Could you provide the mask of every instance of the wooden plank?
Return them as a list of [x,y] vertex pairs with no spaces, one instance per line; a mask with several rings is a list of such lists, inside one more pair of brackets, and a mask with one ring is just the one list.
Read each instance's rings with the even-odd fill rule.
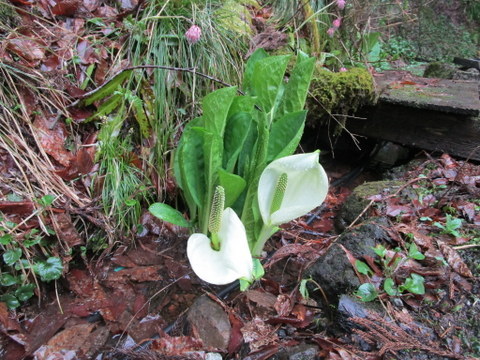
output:
[[347,119],[346,128],[353,133],[369,137],[387,140],[406,145],[421,148],[432,151],[438,151],[465,158],[480,161],[480,120],[442,111],[415,108],[386,102],[380,102],[374,107],[365,109],[358,115],[366,118],[366,120],[355,118]]
[[388,71],[384,73],[375,74],[374,78],[379,92],[379,104],[388,103],[414,108],[424,109],[471,116],[478,116],[480,112],[479,85],[477,81],[456,80],[421,78],[404,71]]
[[480,70],[480,59],[467,59],[456,57],[454,57],[454,61],[453,62],[458,65],[460,65],[466,68],[474,68]]

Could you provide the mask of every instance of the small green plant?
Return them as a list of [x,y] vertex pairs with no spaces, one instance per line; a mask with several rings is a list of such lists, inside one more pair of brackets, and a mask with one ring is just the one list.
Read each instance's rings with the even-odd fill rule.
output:
[[446,214],[446,219],[445,224],[442,224],[438,222],[434,222],[434,224],[433,225],[441,229],[442,233],[451,235],[457,238],[462,237],[461,232],[460,234],[458,230],[462,227],[462,219],[453,217],[452,215],[448,214]]
[[[384,292],[390,296],[400,296],[403,292],[408,292],[414,294],[421,295],[425,294],[424,279],[422,276],[412,272],[398,287],[394,279],[396,270],[408,259],[423,260],[426,256],[421,253],[415,243],[411,242],[408,246],[408,251],[407,256],[402,259],[398,251],[391,257],[388,255],[388,251],[384,246],[378,245],[373,249],[380,259],[378,262],[383,270],[384,276],[384,280],[381,286]],[[361,285],[355,293],[361,300],[367,302],[376,299],[380,293],[373,283],[369,282]],[[358,272],[368,277],[374,274],[373,270],[364,262],[357,260],[354,266]]]
[[[18,225],[6,220],[0,216],[0,247],[2,251],[2,264],[0,266],[0,300],[6,303],[9,308],[16,308],[33,296],[36,286],[34,276],[39,276],[41,281],[47,282],[58,279],[62,275],[63,269],[63,265],[60,258],[48,255],[46,256],[32,255],[34,246],[43,246],[44,237],[38,229],[33,229],[25,233],[15,232],[13,231]],[[41,198],[39,202],[46,206],[50,206],[54,198],[48,195]]]

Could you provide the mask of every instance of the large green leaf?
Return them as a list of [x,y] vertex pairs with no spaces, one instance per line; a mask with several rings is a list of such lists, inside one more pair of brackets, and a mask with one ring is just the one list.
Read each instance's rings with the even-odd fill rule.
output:
[[306,111],[299,111],[292,113],[288,113],[272,124],[269,140],[267,161],[269,162],[278,158],[290,155],[294,152],[300,142],[304,127],[306,116]]
[[162,203],[153,203],[149,208],[149,212],[156,217],[166,222],[174,224],[183,227],[190,227],[190,224],[183,216],[179,211],[166,204]]
[[[244,112],[239,112],[232,116],[228,121],[224,137],[224,152],[223,165],[228,172],[233,172],[238,158],[245,145],[252,147],[253,143],[246,143],[247,138],[251,132],[251,129],[253,121],[251,114]],[[252,151],[248,147],[245,151]]]
[[303,53],[299,53],[297,57],[297,62],[287,82],[278,107],[275,114],[274,119],[278,118],[288,113],[295,112],[302,110],[304,107],[310,83],[314,68],[315,58],[309,57]]
[[266,114],[271,112],[283,86],[283,80],[285,72],[290,56],[291,55],[284,55],[282,56],[276,56],[265,58],[255,63],[251,87],[251,91],[250,95],[256,96],[259,105]]
[[220,168],[219,173],[219,183],[225,190],[225,207],[231,207],[237,200],[246,187],[246,181],[239,176],[226,171]]
[[262,48],[258,48],[255,52],[251,54],[245,66],[244,76],[243,81],[243,89],[245,93],[253,94],[253,91],[252,87],[253,85],[254,71],[255,65],[257,62],[269,56],[267,52]]
[[226,122],[230,107],[237,93],[237,87],[227,87],[215,91],[204,97],[202,104],[203,116],[205,123],[205,128],[210,132],[220,137],[223,137]]
[[201,207],[206,186],[203,176],[205,168],[203,150],[203,145],[204,139],[203,134],[204,130],[203,128],[191,127],[183,133],[182,139],[182,143],[177,152],[178,160],[178,166],[181,180],[180,184],[191,209],[193,209],[192,201],[196,206]]

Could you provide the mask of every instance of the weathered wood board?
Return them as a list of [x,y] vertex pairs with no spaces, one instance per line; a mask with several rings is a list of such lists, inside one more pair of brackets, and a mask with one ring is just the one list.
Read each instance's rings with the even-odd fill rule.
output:
[[377,105],[363,110],[358,115],[367,119],[354,118],[347,120],[347,129],[356,134],[387,140],[432,151],[439,151],[462,157],[480,161],[480,104],[478,82],[467,81],[434,79],[428,79],[407,75],[403,72],[388,72],[375,77],[380,96]]

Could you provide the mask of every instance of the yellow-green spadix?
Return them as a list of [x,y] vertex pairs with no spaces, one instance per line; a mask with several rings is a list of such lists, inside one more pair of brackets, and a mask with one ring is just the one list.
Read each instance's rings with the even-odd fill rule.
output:
[[226,208],[223,212],[219,231],[216,235],[220,243],[220,248],[218,251],[213,249],[211,245],[211,240],[204,234],[198,233],[192,234],[188,240],[187,247],[187,255],[192,268],[198,277],[203,280],[212,284],[219,285],[227,284],[241,278],[251,280],[253,276],[253,262],[249,247],[245,228],[238,216],[231,208]]
[[[262,173],[259,181],[258,192],[258,202],[260,211],[264,224],[268,226],[275,226],[283,224],[306,214],[323,203],[326,197],[328,190],[328,178],[323,168],[318,162],[319,156],[319,151],[311,153],[292,155],[275,160],[266,167]],[[279,195],[279,191],[284,192]]]

